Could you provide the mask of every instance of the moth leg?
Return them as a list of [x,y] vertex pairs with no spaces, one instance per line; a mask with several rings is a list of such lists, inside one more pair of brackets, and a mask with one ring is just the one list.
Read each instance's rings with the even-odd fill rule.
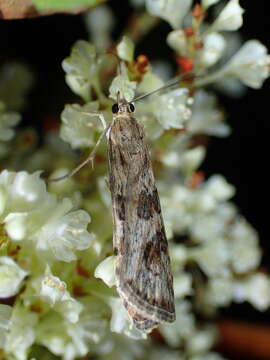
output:
[[63,180],[71,177],[75,174],[83,167],[90,162],[92,163],[92,168],[93,166],[93,162],[98,148],[100,144],[105,136],[107,132],[110,127],[110,123],[109,125],[105,126],[105,128],[101,134],[95,146],[87,158],[80,164],[74,169],[70,172],[65,175],[62,176],[57,178],[49,179],[48,182],[54,182]]
[[91,162],[92,164],[92,169],[94,166],[93,162],[98,148],[98,147],[107,131],[109,129],[110,125],[107,126],[105,119],[103,114],[99,112],[87,112],[81,111],[82,114],[90,116],[97,116],[101,122],[103,127],[103,131],[98,140],[94,148],[86,160],[82,163],[69,174],[69,177],[75,174],[76,173],[83,167],[88,163]]

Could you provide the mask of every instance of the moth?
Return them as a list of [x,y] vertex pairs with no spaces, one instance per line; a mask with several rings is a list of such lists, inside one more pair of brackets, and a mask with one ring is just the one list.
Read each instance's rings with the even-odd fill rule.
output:
[[[109,186],[111,194],[113,215],[113,246],[116,259],[115,264],[115,270],[117,290],[130,317],[137,328],[148,333],[162,322],[175,322],[175,311],[173,283],[168,247],[161,210],[159,196],[156,188],[149,150],[145,137],[143,127],[139,124],[134,115],[135,108],[133,104],[118,96],[118,102],[112,106],[113,119],[111,124],[107,125],[101,113],[85,113],[85,114],[98,116],[103,123],[104,129],[94,149],[87,159],[83,162],[69,174],[49,181],[57,181],[73,175],[88,163],[93,161],[98,147],[104,136],[107,136],[108,150],[108,164]],[[179,83],[179,77],[163,87],[134,99],[136,101],[149,95]]]
[[163,322],[173,322],[175,318],[175,310],[173,284],[168,247],[161,210],[159,196],[157,191],[148,148],[143,128],[137,121],[133,114],[135,109],[133,104],[122,99],[112,106],[113,120],[107,132],[108,152],[108,163],[109,185],[111,194],[113,214],[113,245],[116,258],[115,267],[116,282],[117,290],[132,321],[138,329],[149,332]]

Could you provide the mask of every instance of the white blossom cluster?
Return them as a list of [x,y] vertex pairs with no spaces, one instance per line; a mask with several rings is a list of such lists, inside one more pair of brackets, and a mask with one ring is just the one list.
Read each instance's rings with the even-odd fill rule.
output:
[[[197,135],[225,137],[231,134],[224,113],[213,90],[205,90],[204,86],[210,84],[238,96],[245,85],[258,90],[269,75],[270,58],[264,45],[257,40],[250,40],[240,46],[237,31],[242,25],[244,11],[237,0],[227,0],[211,22],[206,15],[208,9],[222,1],[216,0],[202,0],[195,9],[192,0],[131,0],[132,6],[148,16],[138,17],[137,30],[146,30],[151,16],[168,22],[172,29],[164,40],[177,56],[182,72],[192,73],[194,77],[188,80],[184,78],[172,87],[136,102],[136,116],[143,125],[150,143],[154,169],[158,169],[157,182],[169,245],[173,272],[176,307],[176,321],[172,324],[162,324],[158,330],[166,345],[153,343],[150,337],[134,328],[115,289],[114,260],[112,253],[112,226],[110,196],[106,181],[106,144],[101,144],[97,151],[94,169],[85,168],[74,178],[46,185],[38,169],[52,171],[52,178],[62,176],[78,162],[77,154],[68,149],[61,140],[50,134],[46,136],[43,147],[37,150],[32,158],[25,162],[25,171],[3,170],[0,174],[0,298],[6,301],[0,304],[0,349],[5,355],[5,359],[19,360],[60,357],[65,360],[71,360],[89,355],[101,359],[116,359],[222,360],[223,356],[211,351],[219,335],[213,321],[198,324],[196,312],[212,319],[218,309],[233,303],[248,302],[261,312],[270,306],[270,276],[258,271],[261,255],[257,233],[238,211],[231,199],[237,190],[221,175],[217,174],[205,179],[200,169],[206,154],[206,146],[195,141]],[[111,121],[111,106],[119,93],[131,102],[137,94],[147,93],[166,85],[160,69],[168,71],[169,64],[159,66],[151,65],[146,57],[135,58],[136,39],[124,35],[119,43],[113,44],[111,30],[115,21],[108,7],[102,6],[91,11],[85,18],[86,25],[90,31],[92,43],[81,39],[75,43],[68,58],[63,61],[67,84],[84,103],[66,105],[61,117],[60,138],[74,150],[92,149],[104,127],[98,115],[101,111],[106,124]],[[0,156],[4,156],[3,168],[17,164],[18,160],[9,152],[9,140],[19,137],[14,127],[20,120],[17,106],[7,106],[0,87]],[[120,72],[113,78],[105,78],[115,72],[117,56],[120,63]],[[116,56],[108,56],[106,49],[115,45]],[[24,87],[15,96],[21,100]]]
[[17,125],[18,124],[20,120],[20,116],[18,113],[14,112],[6,111],[5,106],[0,100],[0,157],[1,157],[5,156],[8,152],[9,148],[8,147],[8,142],[12,139],[14,135],[14,131],[13,127]]

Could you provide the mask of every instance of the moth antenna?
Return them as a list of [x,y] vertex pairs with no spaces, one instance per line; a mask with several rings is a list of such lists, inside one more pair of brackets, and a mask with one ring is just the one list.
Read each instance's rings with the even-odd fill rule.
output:
[[137,97],[132,101],[134,102],[138,102],[136,101],[141,100],[151,95],[159,92],[163,90],[175,86],[173,85],[177,85],[180,81],[192,79],[192,77],[196,77],[197,78],[202,76],[198,75],[195,76],[194,72],[190,71],[191,72],[186,72],[186,73],[176,77],[168,81],[167,83],[160,87],[155,90],[149,92],[141,95]]

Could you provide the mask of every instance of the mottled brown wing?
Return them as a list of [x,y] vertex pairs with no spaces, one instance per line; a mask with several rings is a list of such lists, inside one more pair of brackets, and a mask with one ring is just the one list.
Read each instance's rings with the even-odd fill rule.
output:
[[149,331],[161,322],[174,322],[175,316],[173,286],[173,280],[171,272],[167,241],[165,233],[158,194],[156,188],[148,149],[142,128],[133,117],[123,115],[115,117],[108,136],[109,180],[112,199],[114,226],[114,248],[116,256],[116,267],[117,289],[129,314],[138,329]]

